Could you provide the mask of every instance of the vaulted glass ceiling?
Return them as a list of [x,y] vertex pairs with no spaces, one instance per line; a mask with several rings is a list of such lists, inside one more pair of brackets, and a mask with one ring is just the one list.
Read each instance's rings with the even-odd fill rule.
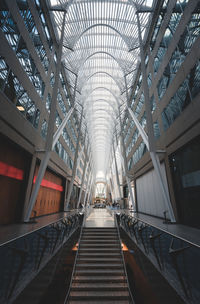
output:
[[[153,0],[64,0],[49,0],[49,4],[51,15],[58,41],[59,41],[63,17],[63,10],[66,10],[65,32],[62,59],[65,67],[72,94],[76,85],[76,97],[77,107],[80,111],[80,103],[84,108],[84,116],[89,136],[92,152],[95,174],[96,178],[105,178],[108,166],[115,133],[120,131],[119,122],[119,112],[123,119],[126,94],[126,89],[124,77],[126,74],[128,93],[134,81],[140,59],[136,13],[136,9],[140,9],[147,6],[151,8]],[[141,13],[140,20],[142,31],[142,37],[145,37],[145,31],[148,26],[150,13]]]

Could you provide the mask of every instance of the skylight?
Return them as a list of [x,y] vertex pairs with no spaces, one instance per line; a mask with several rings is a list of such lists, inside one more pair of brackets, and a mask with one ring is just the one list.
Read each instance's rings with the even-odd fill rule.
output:
[[[124,75],[128,74],[127,79],[127,86],[129,87],[133,84],[140,58],[136,15],[136,7],[151,7],[153,0],[106,0],[49,0],[49,5],[51,9],[52,18],[58,41],[59,39],[63,16],[61,9],[66,9],[65,37],[62,57],[69,83],[72,89],[74,88],[77,74],[77,89],[76,100],[83,105],[85,118],[90,142],[92,149],[92,155],[96,177],[100,176],[105,179],[115,132],[119,129],[118,123],[119,111],[119,107],[126,99]],[[148,25],[150,13],[142,13],[140,17],[142,32],[142,37],[145,37],[145,31]]]

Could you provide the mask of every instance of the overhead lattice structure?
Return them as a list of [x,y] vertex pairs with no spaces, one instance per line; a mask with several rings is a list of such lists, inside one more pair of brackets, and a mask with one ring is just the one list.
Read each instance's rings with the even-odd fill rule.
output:
[[[72,90],[76,87],[77,92],[76,97],[76,101],[84,107],[84,114],[91,143],[95,174],[97,180],[105,178],[106,172],[108,166],[111,149],[116,130],[119,130],[118,122],[119,114],[119,109],[124,116],[123,107],[126,96],[126,90],[124,76],[126,75],[128,91],[129,91],[134,81],[138,65],[140,61],[137,23],[136,14],[136,10],[146,6],[151,8],[153,4],[153,0],[110,0],[106,1],[102,0],[49,0],[49,6],[51,11],[51,15],[58,41],[59,41],[64,11],[66,10],[65,32],[62,59],[68,76],[68,80]],[[144,13],[140,15],[140,19],[143,38],[149,21],[150,14]]]

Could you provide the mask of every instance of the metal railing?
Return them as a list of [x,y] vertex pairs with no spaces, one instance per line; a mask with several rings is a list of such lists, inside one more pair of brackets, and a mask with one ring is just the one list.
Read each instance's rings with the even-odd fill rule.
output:
[[74,276],[75,273],[77,260],[80,248],[80,243],[82,236],[83,230],[83,226],[84,228],[86,218],[88,217],[91,211],[90,207],[88,210],[88,208],[86,209],[81,209],[84,210],[84,220],[83,218],[81,229],[79,238],[78,243],[78,245],[75,258],[72,272],[71,277],[70,283],[67,292],[65,299],[63,303],[65,304],[67,303],[69,299],[70,291],[71,289]]
[[122,248],[122,243],[120,235],[118,223],[117,216],[118,215],[114,214],[115,225],[117,228],[118,237],[120,245],[120,250],[122,258],[123,266],[126,279],[129,292],[129,293],[131,300],[131,304],[135,304],[135,301],[133,299],[132,293],[131,291],[128,277],[125,263],[124,256]]
[[140,249],[151,261],[154,265],[183,299],[187,303],[198,304],[200,300],[200,248],[180,238],[170,234],[133,216],[128,215],[125,213],[119,213],[117,216],[120,225],[123,229]]
[[81,225],[83,216],[80,212],[78,212],[66,216],[59,220],[37,230],[10,241],[0,247],[0,267],[1,271],[0,280],[0,303],[5,304],[12,303],[17,296],[50,260],[67,241],[72,235]]

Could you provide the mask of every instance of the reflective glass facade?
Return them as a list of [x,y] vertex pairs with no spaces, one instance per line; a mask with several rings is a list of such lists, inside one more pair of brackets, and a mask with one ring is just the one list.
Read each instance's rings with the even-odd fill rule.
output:
[[[27,121],[29,121],[38,132],[42,140],[46,141],[48,130],[48,125],[49,115],[51,110],[52,94],[55,82],[55,75],[57,60],[57,56],[49,26],[40,0],[36,0],[31,3],[27,0],[16,0],[12,10],[9,1],[2,0],[0,6],[0,29],[8,43],[13,57],[21,66],[26,79],[26,83],[21,81],[11,68],[6,56],[0,56],[0,90],[7,97],[8,102],[12,102]],[[69,121],[68,126],[63,131],[60,139],[55,146],[54,150],[67,166],[69,169],[73,169],[73,160],[76,148],[77,140],[77,131],[78,125],[76,112],[74,113]],[[64,118],[71,107],[70,93],[67,87],[66,78],[65,74],[62,69],[59,74],[59,88],[57,96],[57,109],[55,117],[55,127],[59,128]],[[31,40],[24,39],[28,35]],[[20,30],[23,26],[23,31]]]

